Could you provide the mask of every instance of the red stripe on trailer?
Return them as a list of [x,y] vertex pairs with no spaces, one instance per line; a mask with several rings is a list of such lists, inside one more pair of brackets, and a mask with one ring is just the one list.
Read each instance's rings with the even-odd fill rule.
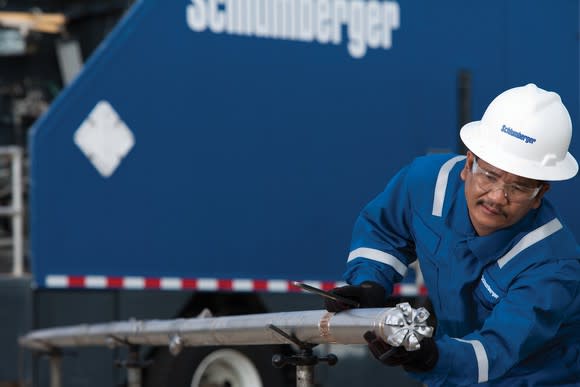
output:
[[322,282],[321,285],[322,290],[329,291],[335,288],[336,287],[336,283],[334,282]]
[[84,276],[69,276],[67,279],[68,286],[71,287],[78,287],[82,288],[86,287],[86,283],[85,278]]
[[288,288],[288,292],[300,292],[302,291],[301,288],[300,288],[294,284],[294,281],[289,281]]
[[181,280],[182,285],[182,289],[197,289],[197,281],[196,279],[192,279],[186,278]]
[[161,286],[161,279],[159,278],[145,278],[144,285],[145,288],[148,289],[159,289]]
[[391,294],[395,295],[399,295],[401,291],[401,287],[400,284],[394,284],[393,289],[393,293]]
[[123,288],[124,286],[124,281],[123,277],[107,277],[106,280],[108,289],[109,288]]
[[233,288],[233,281],[230,279],[220,279],[216,282],[218,282],[218,289],[221,290],[232,290]]
[[254,280],[253,283],[254,290],[259,291],[267,291],[268,289],[268,281],[266,280]]

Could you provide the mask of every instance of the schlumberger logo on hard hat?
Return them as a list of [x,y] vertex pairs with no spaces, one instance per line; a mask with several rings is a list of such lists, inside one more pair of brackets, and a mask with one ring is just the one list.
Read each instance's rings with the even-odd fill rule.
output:
[[533,144],[536,140],[537,139],[528,136],[516,131],[509,127],[508,127],[504,124],[501,129],[501,133],[502,132],[514,137],[526,142],[527,143],[531,143]]
[[366,54],[367,48],[388,49],[392,47],[392,31],[398,29],[400,24],[400,13],[399,4],[393,1],[361,0],[192,0],[186,8],[186,18],[188,26],[194,31],[199,32],[207,30],[217,34],[222,33],[252,37],[308,42],[316,42],[320,44],[341,44],[343,39],[343,30],[346,26],[347,48],[352,57],[361,58]]

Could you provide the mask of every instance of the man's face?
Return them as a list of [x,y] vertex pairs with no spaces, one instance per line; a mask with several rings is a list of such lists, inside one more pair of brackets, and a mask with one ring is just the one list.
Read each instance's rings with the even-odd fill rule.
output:
[[465,193],[470,219],[478,235],[483,236],[488,235],[500,229],[508,227],[518,222],[531,210],[539,207],[544,194],[549,188],[549,184],[511,174],[497,168],[480,159],[476,159],[474,154],[468,151],[465,168],[461,172],[461,177],[465,184]]

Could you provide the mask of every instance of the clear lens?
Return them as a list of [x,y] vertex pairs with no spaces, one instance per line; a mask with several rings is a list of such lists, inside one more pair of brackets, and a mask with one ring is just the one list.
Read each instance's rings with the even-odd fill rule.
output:
[[474,158],[472,170],[476,185],[484,192],[488,192],[500,189],[504,191],[506,197],[512,202],[525,202],[534,198],[538,193],[541,187],[542,186],[534,187],[529,187],[511,183],[505,183],[494,174],[482,168],[477,164],[477,160]]

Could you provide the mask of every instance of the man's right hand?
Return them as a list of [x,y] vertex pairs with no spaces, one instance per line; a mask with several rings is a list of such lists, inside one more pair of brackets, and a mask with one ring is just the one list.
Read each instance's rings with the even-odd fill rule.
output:
[[420,343],[420,349],[413,351],[406,351],[404,347],[392,347],[379,337],[373,331],[367,331],[363,337],[367,341],[369,349],[376,359],[382,363],[389,366],[396,366],[401,365],[407,372],[427,372],[434,368],[439,358],[438,348],[433,338],[429,337],[424,337]]
[[[350,285],[334,288],[331,293],[350,299],[359,303],[362,308],[384,307],[386,303],[386,292],[384,287],[375,282],[370,281],[366,281],[358,285]],[[352,308],[351,306],[336,300],[325,298],[325,308],[330,312],[338,312]]]

